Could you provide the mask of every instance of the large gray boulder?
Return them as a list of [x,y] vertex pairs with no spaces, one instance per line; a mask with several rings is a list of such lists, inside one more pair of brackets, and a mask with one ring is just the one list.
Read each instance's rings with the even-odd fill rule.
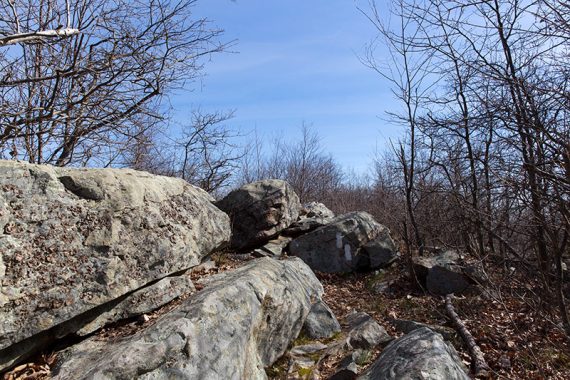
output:
[[363,375],[357,379],[362,380],[466,380],[470,379],[462,362],[453,346],[445,342],[440,335],[427,328],[420,328],[392,342],[385,348],[380,356]]
[[458,252],[451,250],[438,253],[434,256],[428,257],[414,257],[414,270],[419,280],[426,288],[430,292],[434,294],[443,295],[454,293],[459,293],[465,291],[472,283],[482,281],[483,273],[482,275],[475,265],[465,263],[462,256]]
[[289,245],[290,253],[301,258],[314,270],[325,272],[340,273],[372,269],[387,265],[398,257],[397,249],[388,229],[375,221],[371,215],[365,212],[352,212],[335,218],[326,225],[293,240]]
[[0,369],[5,368],[40,346],[81,328],[114,306],[129,294],[166,277],[199,264],[204,257],[229,241],[230,229],[228,216],[213,205],[213,199],[205,192],[181,180],[124,169],[72,169],[0,160]]
[[266,379],[264,369],[285,353],[288,346],[298,335],[314,299],[320,298],[323,290],[321,285],[309,267],[297,258],[280,261],[269,258],[259,258],[234,271],[222,274],[207,282],[205,289],[191,297],[176,309],[160,318],[156,323],[145,330],[117,342],[106,342],[91,338],[62,353],[53,375],[55,379],[241,379]]
[[277,236],[281,231],[291,225],[298,218],[301,207],[298,197],[291,186],[285,181],[273,179],[259,181],[245,185],[238,189],[233,191],[217,203],[217,206],[230,216],[232,225],[232,236],[231,243],[234,248],[241,250],[261,245]]

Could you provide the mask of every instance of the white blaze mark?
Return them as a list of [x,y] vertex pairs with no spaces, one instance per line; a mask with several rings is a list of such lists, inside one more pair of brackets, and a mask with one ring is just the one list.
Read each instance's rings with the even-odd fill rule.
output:
[[338,249],[342,249],[342,234],[338,233],[336,235],[336,245]]
[[344,250],[345,256],[346,261],[352,261],[351,249],[349,244],[345,244],[344,246]]

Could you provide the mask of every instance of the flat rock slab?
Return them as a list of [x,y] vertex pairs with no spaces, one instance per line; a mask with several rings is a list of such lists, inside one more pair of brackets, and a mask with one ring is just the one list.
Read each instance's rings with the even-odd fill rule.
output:
[[268,258],[259,258],[234,271],[217,275],[206,287],[145,330],[116,342],[99,341],[91,338],[61,353],[53,375],[55,379],[206,379],[266,379],[264,369],[285,353],[288,346],[298,335],[314,300],[321,297],[323,288],[309,267],[297,258],[279,261]]
[[380,356],[362,376],[357,378],[361,380],[466,380],[470,379],[462,362],[453,346],[445,342],[440,335],[427,328],[420,328],[392,342],[385,348]]
[[179,179],[158,176],[126,169],[71,169],[9,161],[0,161],[0,369],[8,367],[43,344],[80,329],[100,313],[108,310],[106,304],[162,278],[199,264],[204,257],[230,240],[229,217],[212,204],[213,199],[205,192]]
[[292,240],[292,238],[280,236],[276,239],[271,240],[261,247],[252,251],[252,255],[256,257],[280,257],[283,253],[288,245]]

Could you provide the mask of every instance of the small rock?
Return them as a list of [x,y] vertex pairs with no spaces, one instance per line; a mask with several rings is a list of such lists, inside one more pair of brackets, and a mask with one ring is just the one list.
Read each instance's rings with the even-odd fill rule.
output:
[[311,310],[304,323],[303,330],[309,338],[314,339],[330,338],[336,333],[341,332],[341,326],[331,310],[325,302],[321,300],[312,305]]
[[498,364],[501,369],[507,370],[511,369],[511,363],[510,359],[507,355],[503,354],[500,358]]
[[365,349],[372,348],[380,344],[386,343],[392,340],[392,338],[381,325],[380,325],[368,314],[361,312],[356,312],[348,315],[347,318],[347,322],[350,328],[349,337],[349,342],[352,347]]
[[302,356],[315,353],[323,350],[327,348],[327,344],[326,346],[325,344],[318,342],[310,344],[297,346],[296,346],[292,348],[289,352],[291,355],[296,356]]
[[419,281],[425,285],[428,291],[435,294],[444,295],[454,293],[459,293],[467,289],[470,285],[470,278],[464,274],[464,267],[459,264],[462,259],[460,255],[454,251],[446,251],[436,256],[430,257],[426,257],[414,258],[414,269]]
[[335,217],[334,213],[329,209],[322,203],[316,202],[309,202],[304,204],[301,212],[301,216],[309,218],[316,218],[331,219]]
[[287,246],[291,242],[292,238],[288,237],[279,236],[277,239],[271,240],[261,248],[256,249],[252,251],[252,255],[256,257],[266,257],[264,256],[273,257],[280,257]]

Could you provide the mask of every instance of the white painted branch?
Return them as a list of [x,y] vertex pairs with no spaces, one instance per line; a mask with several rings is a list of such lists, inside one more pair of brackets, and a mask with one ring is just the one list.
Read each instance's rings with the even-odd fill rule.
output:
[[63,28],[61,29],[49,30],[33,32],[29,33],[22,33],[6,36],[0,38],[0,46],[10,45],[27,42],[32,42],[48,38],[67,37],[79,34],[81,30],[73,28]]

